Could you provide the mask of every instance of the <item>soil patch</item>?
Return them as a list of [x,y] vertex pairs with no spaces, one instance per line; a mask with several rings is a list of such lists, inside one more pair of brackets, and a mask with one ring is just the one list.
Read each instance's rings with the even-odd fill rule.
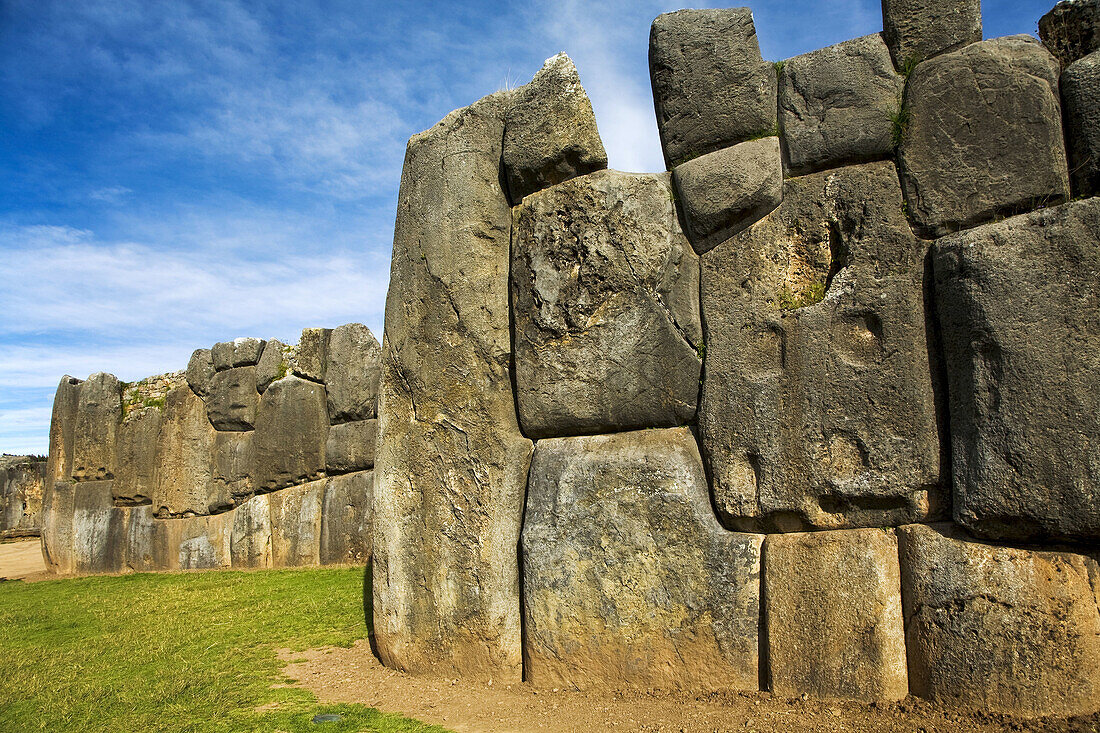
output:
[[0,543],[0,580],[12,580],[39,579],[49,576],[42,555],[41,544],[38,538],[7,541]]

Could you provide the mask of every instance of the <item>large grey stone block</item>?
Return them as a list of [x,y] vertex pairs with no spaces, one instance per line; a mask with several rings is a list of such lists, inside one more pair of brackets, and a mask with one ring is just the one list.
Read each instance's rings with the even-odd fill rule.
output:
[[694,416],[698,394],[699,371],[698,260],[678,226],[668,174],[628,174],[602,170],[529,196],[516,212],[512,251],[512,278],[515,330],[516,385],[521,425],[528,436],[543,437],[684,424]]
[[275,338],[266,342],[261,356],[256,366],[256,385],[259,392],[264,392],[271,383],[289,373],[289,348]]
[[823,169],[890,158],[893,154],[893,117],[900,109],[904,79],[894,69],[889,50],[880,34],[872,34],[788,59],[783,63],[778,82],[779,122],[788,167],[791,175],[801,175]]
[[124,569],[126,561],[127,535],[123,510],[115,507],[112,498],[112,480],[81,482],[74,484],[72,521],[72,544],[73,562],[72,571],[79,574],[118,573]]
[[253,456],[253,432],[220,432],[215,435],[212,458],[212,496],[216,497],[220,508],[224,509],[239,503],[253,493],[253,478],[251,472],[254,465]]
[[732,146],[699,157],[678,166],[673,170],[673,181],[692,245],[697,254],[705,252],[747,227],[775,208],[782,199],[783,169],[778,137],[766,137]]
[[980,0],[882,0],[884,36],[893,56],[894,62],[899,69],[982,40],[982,23]]
[[271,493],[252,497],[239,505],[232,511],[233,518],[230,533],[230,551],[232,568],[271,568],[273,563],[272,552],[273,541],[270,502]]
[[726,532],[716,521],[710,506],[705,475],[695,441],[687,427],[538,441],[532,464],[521,548],[524,569],[525,655],[527,677],[534,684],[577,687],[623,684],[677,689],[758,689],[758,646],[761,536]]
[[290,360],[290,368],[292,373],[297,376],[314,382],[325,383],[326,360],[329,339],[332,329],[320,328],[308,328],[302,330],[298,346],[293,350]]
[[744,141],[776,132],[776,76],[773,64],[762,59],[750,8],[724,9],[683,10],[658,16],[653,22],[649,44],[649,64],[657,123],[667,165],[669,169],[696,157]]
[[171,389],[167,398],[158,441],[155,491],[153,497],[153,507],[158,516],[177,516],[190,513],[199,515],[209,513],[212,483],[212,457],[216,432],[208,420],[205,404],[186,384]]
[[1038,20],[1038,33],[1044,44],[1059,61],[1063,68],[1100,49],[1100,0],[1062,0]]
[[211,380],[209,393],[206,399],[207,411],[211,423],[218,431],[247,431],[253,429],[259,398],[255,366],[230,367],[216,372]]
[[937,236],[1005,215],[1059,203],[1069,196],[1069,187],[1059,101],[1057,61],[1036,41],[1028,36],[1012,36],[974,44],[918,65],[909,78],[905,98],[909,120],[898,152],[909,215],[926,236]]
[[1075,197],[1100,195],[1100,51],[1096,51],[1070,65],[1061,76],[1061,88],[1064,125],[1072,190]]
[[215,370],[211,349],[198,349],[193,352],[185,372],[186,381],[197,395],[205,399],[209,391],[211,381],[215,372]]
[[1095,450],[1100,438],[1100,297],[1096,285],[1100,275],[1100,200],[1089,199],[991,224],[940,240],[934,248],[937,304],[949,379],[955,520],[987,537],[1019,539],[1062,538],[1092,541],[1100,539],[1100,457]]
[[73,430],[73,465],[72,476],[75,481],[86,481],[110,479],[114,477],[116,443],[118,426],[122,418],[121,395],[121,384],[113,374],[95,373],[81,384],[77,410]]
[[820,698],[843,698],[869,701],[900,700],[909,694],[897,540],[893,532],[875,528],[767,536],[765,543],[763,592],[767,632],[769,687],[776,696],[795,697],[805,694]]
[[786,531],[896,525],[944,514],[935,382],[938,366],[928,347],[924,278],[927,247],[913,235],[905,219],[894,164],[882,161],[787,180],[783,204],[762,221],[702,256],[702,294],[706,355],[699,422],[703,454],[709,462],[715,505],[725,526],[748,531]]
[[156,454],[163,414],[160,408],[148,407],[131,411],[118,427],[116,450],[117,454],[116,463],[117,468],[114,483],[114,500],[121,505],[137,505],[150,504],[155,491],[157,458]]
[[362,324],[353,323],[343,325],[331,331],[327,343],[325,379],[329,420],[334,423],[364,420],[375,417],[381,368],[381,347],[369,329]]
[[49,452],[46,479],[47,490],[58,481],[70,481],[72,477],[72,465],[75,440],[74,432],[79,401],[79,394],[82,380],[65,375],[61,380],[56,391],[52,408],[49,436]]
[[942,704],[953,704],[1027,717],[1080,715],[1100,710],[1100,614],[1089,576],[1100,572],[1093,560],[1069,552],[1038,552],[970,542],[953,529],[914,525],[901,528],[899,538],[911,692]]
[[324,565],[335,564],[366,564],[371,557],[373,545],[372,527],[374,483],[374,473],[370,471],[360,471],[353,473],[329,478],[325,485],[322,510],[320,553],[320,563]]
[[47,568],[53,572],[64,575],[74,571],[73,542],[74,483],[70,481],[58,481],[46,487],[43,497],[43,518],[41,540],[43,560]]
[[575,66],[567,55],[560,53],[547,60],[530,83],[514,91],[506,117],[502,156],[504,170],[512,203],[517,205],[526,195],[577,176],[606,168],[607,158],[598,130],[590,101],[581,83]]
[[409,671],[492,676],[497,682],[521,680],[520,609],[517,548],[531,444],[519,431],[511,384],[508,281],[511,211],[500,181],[501,144],[509,95],[504,92],[457,111],[409,142],[398,200],[390,285],[387,298],[376,468],[373,574],[375,640],[383,662]]
[[241,337],[228,342],[222,342],[215,344],[211,351],[212,360],[215,370],[219,371],[232,368],[256,365],[260,358],[265,345],[264,340],[252,337]]
[[41,530],[41,512],[47,467],[46,462],[25,456],[0,456],[0,538],[11,537],[38,536]]
[[252,477],[253,487],[256,492],[266,492],[314,479],[322,475],[325,465],[325,446],[328,430],[328,422],[324,386],[293,376],[287,376],[271,384],[261,397],[257,411],[252,446],[253,460]]
[[327,473],[336,474],[368,469],[374,466],[378,420],[372,419],[334,425],[329,428],[325,449]]
[[231,566],[230,540],[233,515],[228,512],[212,516],[197,516],[159,520],[155,520],[154,561],[157,569],[178,570],[197,570],[226,569]]
[[273,492],[269,496],[271,523],[271,551],[273,567],[296,567],[315,566],[320,564],[322,510],[326,480],[319,480]]

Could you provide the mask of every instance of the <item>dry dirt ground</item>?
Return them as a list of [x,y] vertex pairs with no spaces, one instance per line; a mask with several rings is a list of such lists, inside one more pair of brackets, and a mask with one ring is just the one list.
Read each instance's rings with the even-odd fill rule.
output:
[[648,691],[583,691],[534,688],[530,686],[415,677],[382,667],[364,640],[351,649],[318,649],[281,655],[288,676],[326,702],[357,702],[463,732],[531,731],[595,733],[599,731],[693,732],[848,731],[855,733],[934,731],[1100,731],[1100,715],[1074,720],[1031,721],[945,710],[913,698],[896,704],[878,705],[777,698],[767,693],[730,693],[699,696]]
[[0,542],[0,580],[9,580],[36,579],[46,574],[46,567],[42,557],[40,542],[38,538],[32,538]]

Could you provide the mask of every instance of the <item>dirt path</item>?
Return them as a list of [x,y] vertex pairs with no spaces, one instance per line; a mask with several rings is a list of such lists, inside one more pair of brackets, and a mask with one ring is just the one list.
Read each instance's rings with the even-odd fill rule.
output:
[[43,560],[40,542],[38,538],[0,542],[0,580],[7,580],[24,579],[32,577],[38,578],[47,571]]
[[854,733],[896,731],[994,731],[1013,730],[1100,731],[1100,715],[1081,721],[1025,722],[1002,717],[950,712],[913,698],[898,704],[880,705],[778,699],[767,693],[726,694],[699,696],[638,691],[571,691],[415,677],[384,668],[374,657],[365,641],[350,649],[321,649],[283,655],[288,676],[326,702],[359,702],[389,712],[397,712],[463,733],[507,731],[545,731],[549,732],[642,731],[702,732],[731,731],[850,731]]

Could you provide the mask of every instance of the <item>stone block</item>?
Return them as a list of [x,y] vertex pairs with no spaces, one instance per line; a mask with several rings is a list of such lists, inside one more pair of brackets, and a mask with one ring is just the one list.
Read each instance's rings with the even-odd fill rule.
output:
[[325,357],[328,350],[328,343],[332,329],[318,328],[307,328],[302,331],[299,342],[290,359],[291,372],[297,376],[318,383],[324,383],[326,367]]
[[376,416],[376,409],[381,366],[381,348],[374,336],[365,325],[351,322],[332,330],[327,343],[325,378],[329,419],[333,423],[365,420]]
[[540,440],[535,446],[521,547],[524,568],[525,658],[527,679],[537,685],[580,687],[621,684],[672,689],[758,689],[758,645],[761,536],[726,532],[717,522],[710,507],[704,470],[695,441],[687,427],[597,436]]
[[275,490],[319,477],[325,469],[325,447],[328,431],[325,391],[323,386],[294,376],[289,376],[271,384],[261,397],[257,411],[255,429],[252,442],[253,464],[252,472],[253,490],[261,493]]
[[793,175],[801,175],[829,168],[887,159],[893,156],[893,116],[899,113],[903,88],[903,77],[895,72],[889,50],[880,34],[873,34],[788,59],[783,63],[778,80],[779,122],[789,172]]
[[121,509],[115,507],[112,498],[112,480],[76,482],[73,494],[72,533],[73,572],[80,574],[117,573],[122,571],[126,563],[127,534],[125,524],[125,517]]
[[196,570],[227,569],[231,566],[230,535],[232,524],[232,512],[210,516],[198,516],[157,521],[158,567],[174,570]]
[[901,528],[899,538],[911,692],[945,705],[959,705],[1024,717],[1080,715],[1100,710],[1100,614],[1089,576],[1097,572],[1095,561],[1069,552],[1039,552],[980,544],[949,528],[914,525]]
[[163,414],[156,406],[133,410],[119,425],[117,436],[116,476],[114,482],[114,499],[117,504],[130,506],[150,504],[155,491],[157,458],[156,454]]
[[18,456],[0,456],[0,538],[38,536],[41,529],[41,510],[47,470],[46,462],[32,457]]
[[542,437],[681,425],[691,420],[696,408],[701,360],[699,356],[698,259],[681,231],[672,200],[669,174],[629,174],[602,170],[529,196],[516,211],[512,248],[512,284],[514,305],[516,382],[520,422],[527,436]]
[[211,349],[198,349],[193,352],[185,372],[185,379],[195,393],[205,399],[208,393],[215,370]]
[[884,37],[898,69],[903,69],[919,62],[982,40],[982,23],[980,0],[882,0]]
[[256,410],[259,400],[255,365],[230,368],[216,372],[211,381],[209,394],[206,399],[208,417],[214,428],[220,431],[248,431],[254,428]]
[[783,171],[778,137],[768,137],[742,143],[701,156],[674,168],[672,179],[686,224],[688,235],[695,252],[702,254],[744,229],[775,208],[782,199]]
[[374,476],[373,471],[360,471],[353,473],[329,478],[325,485],[322,510],[320,560],[321,565],[340,564],[364,564],[370,561],[373,546],[372,531]]
[[891,530],[857,529],[767,536],[764,548],[764,612],[767,631],[769,686],[774,695],[885,701],[900,700],[908,695],[908,685],[897,538]]
[[43,498],[43,518],[41,540],[43,560],[47,568],[53,572],[63,575],[72,573],[74,568],[73,539],[74,482],[69,481],[60,481],[47,486]]
[[52,409],[49,437],[49,454],[47,467],[46,484],[47,488],[60,481],[70,481],[72,477],[72,465],[75,440],[74,431],[79,403],[79,394],[82,381],[67,375],[62,378],[56,391]]
[[751,11],[747,8],[683,10],[658,16],[653,22],[649,45],[649,64],[657,123],[668,169],[701,155],[764,135],[774,135],[776,128],[776,76],[773,64],[762,60]]
[[502,155],[504,170],[512,203],[517,204],[529,194],[572,178],[606,168],[607,158],[598,130],[590,101],[581,83],[575,66],[566,54],[560,53],[546,61],[530,83],[514,91],[506,119]]
[[220,508],[227,508],[238,503],[253,494],[253,480],[250,472],[253,466],[253,432],[218,432],[214,439],[212,463],[212,496],[217,497],[217,502]]
[[936,295],[949,383],[955,520],[985,537],[1023,540],[1059,538],[1093,541],[1100,539],[1100,459],[1095,448],[1100,441],[1100,306],[1100,200],[1088,199],[990,224],[940,240],[934,247]]
[[212,360],[215,370],[220,371],[232,368],[256,365],[260,358],[266,342],[261,339],[250,337],[241,337],[228,342],[222,342],[215,344],[211,351]]
[[252,497],[239,505],[231,512],[233,516],[230,538],[230,551],[232,568],[272,568],[272,528],[270,502],[270,493]]
[[1059,61],[1062,67],[1066,68],[1081,58],[1100,50],[1100,0],[1063,0],[1058,3],[1038,21],[1038,33],[1043,43]]
[[322,509],[326,480],[319,480],[281,490],[268,495],[271,520],[271,544],[272,566],[277,568],[315,566],[320,564]]
[[334,425],[329,428],[325,449],[326,459],[326,469],[329,474],[336,474],[373,468],[377,435],[377,419],[372,419]]
[[153,503],[154,510],[158,516],[178,516],[186,514],[206,514],[210,511],[212,483],[212,457],[216,432],[208,420],[205,404],[187,385],[171,388],[166,400],[165,409],[158,441],[156,479]]
[[909,216],[925,236],[939,236],[995,218],[1061,202],[1069,196],[1069,185],[1060,111],[1057,61],[1036,41],[1028,36],[1015,36],[976,43],[918,65],[909,78],[905,98],[908,121],[898,153]]
[[126,530],[125,538],[126,546],[125,550],[126,566],[123,570],[135,572],[151,572],[163,569],[155,566],[156,540],[156,521],[151,504],[142,506],[122,507],[118,509],[122,517],[121,521]]
[[789,531],[894,525],[943,516],[946,488],[941,486],[937,387],[938,363],[928,346],[925,301],[926,245],[913,235],[905,219],[894,164],[881,161],[787,180],[782,205],[754,226],[702,256],[702,296],[706,354],[699,423],[702,451],[709,463],[716,509],[725,526],[744,531]]
[[1061,78],[1061,89],[1064,125],[1072,190],[1074,197],[1088,197],[1100,194],[1100,50],[1075,62],[1064,71]]
[[72,476],[75,481],[88,481],[110,479],[114,477],[117,430],[122,417],[121,396],[121,383],[111,374],[95,373],[81,384],[77,410],[73,430],[73,465]]
[[273,339],[266,342],[261,356],[256,366],[256,387],[259,392],[263,393],[272,382],[285,376],[289,371],[289,350],[282,342]]

